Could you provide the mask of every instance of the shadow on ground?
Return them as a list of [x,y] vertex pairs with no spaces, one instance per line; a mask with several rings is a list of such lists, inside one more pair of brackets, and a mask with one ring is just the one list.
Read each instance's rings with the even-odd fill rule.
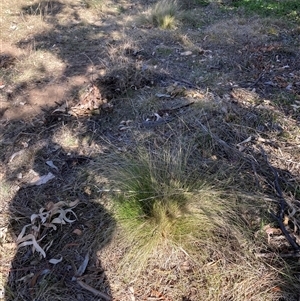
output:
[[[24,235],[35,233],[36,240],[46,253],[45,258],[38,252],[27,246],[21,247],[11,261],[10,272],[7,280],[5,300],[43,300],[47,298],[61,300],[100,300],[102,292],[105,296],[102,300],[111,300],[111,294],[109,282],[96,254],[111,241],[114,231],[115,223],[113,218],[101,203],[101,194],[94,189],[92,181],[87,181],[88,168],[85,167],[94,159],[78,155],[76,153],[68,154],[61,150],[61,147],[45,139],[41,145],[28,145],[35,148],[31,168],[27,161],[27,176],[21,166],[13,171],[25,176],[21,181],[18,191],[9,205],[10,215],[9,225],[12,237],[17,237],[24,226],[31,223],[30,219],[33,214],[45,213],[54,203],[65,202],[61,209],[70,209],[68,204],[78,200],[77,205],[72,209],[74,213],[66,212],[66,222],[62,224],[55,224],[57,229],[47,226],[55,217],[59,217],[60,212],[48,217],[43,223],[38,217],[33,223],[38,229],[30,226]],[[47,183],[37,186],[25,182],[33,180],[38,175],[46,175],[50,172],[55,178]],[[62,260],[58,264],[52,264],[48,261],[53,258]],[[51,161],[53,165],[47,165],[47,160]],[[29,238],[24,240],[29,242],[33,240]],[[85,285],[83,289],[78,283]],[[10,174],[8,178],[14,175]]]

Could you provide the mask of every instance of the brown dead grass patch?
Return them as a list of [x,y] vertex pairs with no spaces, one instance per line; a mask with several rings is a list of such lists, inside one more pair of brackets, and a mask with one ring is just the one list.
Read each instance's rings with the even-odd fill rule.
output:
[[17,42],[21,39],[25,37],[33,36],[35,33],[43,31],[51,28],[51,25],[44,22],[43,19],[43,15],[38,8],[34,13],[30,13],[30,18],[26,11],[21,9],[29,6],[27,1],[15,1],[11,2],[7,1],[2,1],[2,16],[3,22],[1,22],[1,31],[3,35],[3,40],[9,43],[13,44]]
[[207,36],[208,42],[212,44],[216,42],[218,46],[226,47],[227,45],[232,46],[243,45],[248,42],[256,44],[257,42],[261,43],[270,39],[270,36],[266,32],[266,26],[265,21],[259,19],[255,19],[237,18],[235,17],[229,20],[222,20],[207,27],[204,32]]
[[52,54],[46,51],[33,51],[29,56],[25,58],[23,57],[21,61],[16,64],[15,67],[18,70],[25,70],[21,73],[17,73],[14,81],[16,84],[35,81],[42,81],[46,79],[49,80],[49,78],[55,79],[61,77],[62,74],[65,68],[65,64],[61,62],[61,60],[57,58],[55,54]]

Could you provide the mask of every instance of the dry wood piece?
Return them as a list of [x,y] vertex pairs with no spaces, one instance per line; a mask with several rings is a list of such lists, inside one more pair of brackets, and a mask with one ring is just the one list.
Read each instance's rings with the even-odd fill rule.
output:
[[77,283],[83,288],[93,293],[95,296],[99,296],[104,299],[108,301],[112,300],[112,298],[106,294],[102,292],[98,291],[100,290],[95,289],[92,287],[88,285],[82,281],[81,280],[77,280]]
[[266,162],[273,173],[274,175],[274,187],[276,192],[279,199],[279,211],[278,215],[271,211],[271,214],[276,221],[277,221],[282,232],[291,246],[292,246],[295,251],[295,252],[299,253],[300,251],[300,247],[296,241],[292,238],[290,234],[286,228],[284,224],[284,213],[287,206],[287,203],[283,196],[281,188],[279,184],[279,176],[277,171],[269,162],[266,154],[263,148],[261,146],[261,152],[266,161]]
[[178,107],[167,109],[163,109],[158,111],[144,121],[142,122],[141,126],[146,128],[155,127],[155,126],[165,124],[174,120],[174,118],[179,111],[180,113],[180,110],[190,106],[195,103],[193,102],[191,102],[184,105],[182,105]]

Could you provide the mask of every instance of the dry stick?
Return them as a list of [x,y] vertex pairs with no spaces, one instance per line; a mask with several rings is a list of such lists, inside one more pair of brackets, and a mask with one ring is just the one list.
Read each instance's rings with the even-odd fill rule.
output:
[[229,146],[225,141],[221,139],[217,136],[212,133],[211,132],[209,129],[198,120],[197,119],[197,123],[201,126],[202,130],[208,134],[215,140],[220,144],[226,148],[231,150],[233,148]]
[[179,79],[175,77],[171,76],[169,77],[177,82],[180,82],[187,85],[191,88],[193,88],[199,90],[201,89],[196,85],[191,82],[188,81],[184,79]]
[[256,84],[257,86],[257,83],[261,80],[265,73],[264,71],[261,73],[260,74],[256,80],[255,81],[255,82],[250,85],[249,88],[253,88]]
[[183,108],[185,108],[189,106],[190,106],[196,102],[193,101],[184,105],[181,105],[181,106],[169,109],[163,110],[161,111],[163,112],[165,111],[170,113],[171,112],[178,111]]
[[[226,142],[218,137],[218,136],[214,134],[203,124],[198,120],[196,122],[200,125],[203,131],[210,135],[211,138],[216,141],[219,145],[223,146],[226,150],[230,152],[230,154],[234,153],[239,155],[242,158],[249,163],[253,164],[253,158],[251,158],[247,155],[236,148],[231,146]],[[256,160],[255,162],[257,163]]]
[[[294,249],[296,252],[300,252],[300,247],[293,239],[285,227],[283,223],[284,213],[285,208],[287,204],[283,196],[279,183],[279,177],[277,172],[275,169],[269,162],[265,152],[263,148],[261,146],[261,151],[268,165],[272,171],[274,175],[275,179],[274,181],[275,189],[280,200],[280,212],[279,217],[277,216],[272,212],[271,211],[271,215],[275,218],[279,225],[282,232],[283,233],[290,244]],[[231,147],[224,141],[209,131],[208,128],[199,121],[198,122],[198,123],[205,132],[206,132],[215,140],[221,145],[228,149],[238,152],[242,155],[243,159],[248,159],[246,156],[237,150]]]
[[77,283],[83,288],[91,292],[96,296],[99,296],[104,299],[108,301],[111,301],[112,299],[111,297],[104,293],[99,291],[100,290],[95,289],[92,287],[88,285],[82,281],[77,279]]
[[254,174],[256,183],[259,188],[260,188],[259,180],[258,177],[255,164],[256,165],[258,165],[257,161],[255,160],[253,156],[251,156],[251,157],[243,153],[239,150],[233,147],[232,147],[223,140],[221,139],[216,135],[212,133],[211,132],[209,129],[198,120],[197,122],[201,127],[204,131],[204,132],[208,133],[211,137],[213,139],[219,144],[221,145],[231,153],[235,153],[239,155],[242,159],[251,164]]
[[[284,258],[298,258],[300,257],[300,253],[290,253],[286,254],[279,254],[278,253],[279,257]],[[275,257],[274,253],[259,253],[254,255],[257,257],[260,258],[271,258]]]
[[285,227],[283,223],[284,217],[284,212],[287,205],[287,203],[284,198],[279,183],[279,176],[277,170],[269,163],[268,158],[263,148],[263,147],[260,146],[261,152],[266,161],[266,162],[273,173],[274,177],[275,177],[274,181],[274,185],[277,195],[279,198],[279,216],[277,216],[274,212],[270,211],[271,214],[278,223],[282,232],[286,238],[287,240],[294,249],[296,252],[300,252],[300,247],[290,235],[290,234]]

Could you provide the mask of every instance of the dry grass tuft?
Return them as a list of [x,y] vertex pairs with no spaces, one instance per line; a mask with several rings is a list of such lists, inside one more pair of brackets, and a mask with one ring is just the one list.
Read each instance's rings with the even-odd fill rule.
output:
[[[198,293],[203,289],[203,284],[207,289],[202,299],[223,300],[227,298],[237,300],[244,300],[247,296],[251,300],[261,295],[270,296],[274,293],[268,288],[277,285],[271,275],[276,275],[253,255],[254,247],[252,236],[254,230],[245,226],[245,222],[241,216],[241,212],[245,212],[245,205],[250,210],[249,205],[228,192],[224,192],[215,186],[214,180],[209,178],[205,170],[197,169],[193,165],[195,153],[195,146],[182,137],[177,137],[176,142],[167,142],[161,147],[155,146],[148,141],[148,147],[140,148],[131,155],[117,159],[107,168],[110,174],[108,178],[113,181],[116,192],[114,199],[115,207],[115,217],[119,226],[119,236],[115,238],[122,253],[122,259],[116,263],[116,268],[122,276],[122,281],[127,282],[144,274],[146,270],[165,270],[169,278],[174,277],[172,268],[180,269],[181,276],[176,276],[176,288],[178,295],[187,293],[185,276],[196,285]],[[256,204],[256,215],[263,209]],[[104,161],[100,160],[98,164],[103,168]],[[257,273],[257,269],[262,269],[262,274]],[[262,220],[258,215],[258,221],[255,226]],[[253,289],[246,289],[247,285]],[[174,256],[174,261],[169,258]]]
[[163,29],[174,29],[178,23],[180,14],[180,11],[178,3],[176,0],[162,0],[164,1],[159,1],[151,8],[147,11],[144,21],[148,22],[154,26]]
[[[103,256],[112,249],[117,247],[121,258],[108,268],[113,270],[112,274],[129,286],[136,277],[147,286],[149,278],[138,278],[148,275],[155,284],[164,274],[164,279],[172,279],[174,287],[171,296],[177,298],[183,295],[189,295],[194,300],[273,300],[282,295],[282,286],[289,280],[285,278],[288,268],[278,256],[272,259],[272,266],[254,255],[267,248],[264,236],[253,236],[263,223],[266,206],[254,196],[249,199],[216,187],[216,181],[209,177],[206,170],[196,170],[192,165],[191,156],[196,154],[193,145],[187,145],[181,136],[174,144],[166,143],[161,149],[151,144],[151,148],[139,148],[134,154],[117,159],[107,168],[116,192],[113,200],[115,204],[115,217],[119,226],[118,234]],[[168,288],[167,280],[160,283],[160,289]],[[142,299],[146,297],[146,292],[142,290],[138,296]],[[190,290],[188,283],[193,283],[194,291]],[[103,158],[98,164],[104,169]],[[149,289],[155,290],[154,283]]]
[[25,71],[21,73],[16,73],[15,78],[15,83],[29,83],[33,81],[41,81],[45,80],[54,79],[60,77],[65,69],[65,64],[61,62],[61,61],[57,56],[46,51],[40,50],[32,50],[29,56],[25,57],[19,62],[14,66],[18,69],[21,69]]
[[59,132],[58,130],[53,137],[53,142],[58,144],[59,145],[67,152],[77,149],[79,147],[80,143],[78,136],[70,128],[66,127],[62,127]]
[[[277,255],[268,260],[259,256],[271,248],[266,242],[266,234],[263,227],[270,222],[267,212],[269,205],[255,190],[255,176],[245,176],[245,164],[248,158],[239,153],[222,140],[230,136],[228,130],[225,138],[225,128],[214,126],[218,130],[219,139],[206,128],[205,135],[193,134],[188,130],[178,137],[166,125],[164,137],[169,137],[167,142],[154,135],[138,141],[138,149],[119,157],[106,168],[102,158],[95,168],[101,165],[101,170],[109,169],[109,174],[105,172],[117,191],[113,199],[116,220],[118,225],[118,234],[103,256],[117,248],[120,255],[108,269],[116,281],[125,282],[125,285],[132,285],[133,279],[139,278],[139,285],[149,287],[149,278],[154,283],[163,277],[173,281],[172,293],[167,291],[168,281],[160,282],[160,290],[166,289],[166,295],[176,299],[186,296],[193,300],[276,300],[281,297],[288,298],[299,285],[289,275],[293,274],[289,266]],[[135,295],[144,300],[156,287],[152,284],[147,292],[140,287],[140,291]],[[225,156],[240,156],[235,166],[228,166]],[[216,155],[224,160],[213,163]],[[230,188],[233,184],[237,189],[233,193]],[[263,165],[258,172],[266,172]],[[193,293],[190,289],[189,283],[193,283]],[[233,141],[241,139],[232,135]],[[251,191],[251,195],[243,191]],[[214,110],[212,106],[207,111]]]

